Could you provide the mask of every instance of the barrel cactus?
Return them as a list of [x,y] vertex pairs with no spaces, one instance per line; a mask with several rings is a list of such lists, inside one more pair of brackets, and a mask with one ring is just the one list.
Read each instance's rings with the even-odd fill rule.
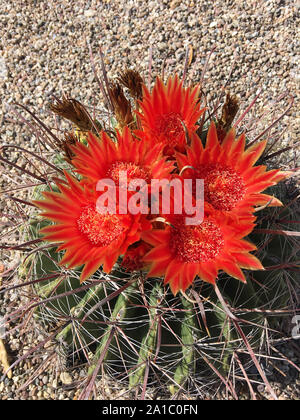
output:
[[[287,201],[286,184],[275,185],[292,174],[276,169],[267,170],[264,161],[265,141],[249,145],[245,135],[236,136],[232,123],[238,107],[237,100],[228,95],[220,117],[214,114],[209,123],[205,120],[206,108],[202,105],[200,86],[185,88],[177,76],[169,78],[166,84],[158,77],[151,92],[146,88],[138,72],[129,69],[120,76],[117,83],[106,85],[107,107],[111,114],[109,119],[93,119],[84,106],[75,100],[65,97],[51,105],[52,112],[71,121],[74,126],[62,139],[51,133],[53,149],[46,178],[31,191],[29,216],[21,231],[23,242],[34,245],[30,253],[24,257],[18,273],[25,286],[30,285],[34,297],[25,311],[34,310],[36,321],[51,329],[50,341],[76,357],[84,358],[87,365],[86,376],[78,386],[78,399],[90,399],[94,393],[98,379],[105,373],[145,397],[148,387],[158,385],[175,397],[187,391],[195,396],[204,382],[221,381],[235,398],[236,392],[230,378],[233,364],[238,361],[239,376],[252,388],[247,366],[253,363],[272,394],[267,377],[254,353],[264,345],[267,331],[274,331],[293,303],[296,274],[293,227],[294,209],[281,203]],[[203,205],[203,221],[186,225],[186,220],[193,217],[190,212],[180,214],[175,210],[177,197],[168,212],[157,203],[155,215],[149,211],[154,198],[148,188],[152,179],[169,181],[204,180],[203,196],[198,197],[193,183],[190,193],[191,206]],[[115,212],[100,213],[98,203],[104,189],[97,182],[107,178],[117,183],[116,197],[106,194],[107,203],[112,201]],[[121,199],[125,189],[128,194],[126,200],[141,211],[134,214],[125,213]],[[121,182],[121,174],[126,175],[125,186]],[[146,211],[143,206],[145,197],[148,204]],[[39,127],[44,130],[42,123],[36,118]]]

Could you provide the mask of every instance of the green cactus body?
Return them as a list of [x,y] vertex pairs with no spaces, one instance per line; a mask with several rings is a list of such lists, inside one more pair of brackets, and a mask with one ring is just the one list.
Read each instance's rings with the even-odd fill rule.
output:
[[181,298],[182,306],[184,310],[184,315],[181,327],[182,353],[181,359],[178,365],[175,370],[174,377],[174,381],[176,385],[172,384],[170,388],[171,393],[173,394],[179,390],[178,384],[181,387],[191,374],[192,376],[195,371],[196,367],[196,359],[195,350],[194,346],[201,337],[201,330],[199,329],[199,325],[196,318],[196,312],[194,308],[194,304],[190,302],[182,296]]
[[[70,314],[74,317],[77,324],[78,328],[80,328],[80,320],[82,320],[86,313],[88,307],[91,307],[96,304],[98,300],[104,299],[104,291],[103,284],[100,283],[99,285],[93,286],[84,294],[82,298],[77,305],[73,306],[70,310]],[[71,344],[76,336],[74,332],[74,327],[72,323],[68,324],[56,337],[57,341],[61,341],[61,340],[69,345]],[[90,322],[90,328],[88,328],[87,323],[84,325],[84,329],[91,330],[95,330],[95,325],[94,328]],[[96,333],[95,336],[98,337],[98,333]]]
[[130,375],[129,379],[129,383],[131,387],[133,387],[139,384],[143,381],[147,361],[152,359],[155,355],[155,350],[157,338],[158,330],[158,322],[157,318],[159,305],[161,301],[161,296],[163,296],[163,291],[162,287],[160,283],[156,283],[151,292],[149,299],[149,324],[144,336],[142,340],[137,363],[137,369]]
[[[107,341],[111,334],[112,330],[116,328],[116,325],[122,325],[122,321],[126,320],[131,317],[131,310],[135,309],[133,304],[134,300],[137,304],[136,289],[136,284],[131,285],[125,292],[121,292],[117,298],[116,298],[111,316],[108,316],[107,324],[106,328],[102,329],[102,338],[100,338],[100,342],[97,347],[94,356],[92,364],[88,371],[88,375],[92,375],[95,368],[97,364],[98,359],[102,356],[103,351],[106,347]],[[115,329],[115,334],[112,340],[111,340],[109,348],[104,357],[102,361],[108,362],[114,360],[115,357],[114,352],[117,331]],[[125,323],[128,325],[128,322]]]

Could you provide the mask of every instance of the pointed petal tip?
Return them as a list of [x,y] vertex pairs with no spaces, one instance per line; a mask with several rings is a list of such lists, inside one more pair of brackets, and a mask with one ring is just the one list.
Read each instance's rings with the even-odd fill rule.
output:
[[287,179],[295,175],[295,172],[291,171],[279,171],[279,173],[277,175],[279,179],[278,182],[284,179]]
[[88,280],[89,276],[84,276],[83,278],[81,275],[79,281],[80,285],[84,283]]
[[174,297],[176,297],[181,290],[181,289],[178,284],[178,281],[176,286],[173,286],[175,285],[171,282],[170,282],[168,283],[172,293],[173,293]]

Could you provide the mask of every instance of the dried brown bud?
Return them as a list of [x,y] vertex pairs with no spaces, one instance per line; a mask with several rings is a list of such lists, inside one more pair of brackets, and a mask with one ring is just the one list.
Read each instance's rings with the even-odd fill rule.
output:
[[74,99],[63,96],[61,100],[56,98],[54,103],[50,104],[50,108],[53,112],[62,117],[72,122],[82,131],[93,131],[93,123],[88,113],[83,105],[78,101]]
[[138,72],[134,70],[128,69],[126,69],[118,78],[119,83],[120,83],[130,90],[129,91],[129,92],[132,97],[136,99],[142,99],[143,94],[143,90],[142,88],[144,83],[142,78]]
[[218,137],[221,142],[222,142],[225,137],[227,132],[230,130],[231,126],[239,107],[239,103],[237,97],[235,96],[231,96],[229,92],[227,92],[225,102],[222,108],[222,113],[221,117],[217,122]]
[[115,114],[118,122],[121,127],[131,124],[133,122],[133,118],[131,110],[131,106],[129,100],[125,96],[122,87],[118,84],[112,84],[109,89],[110,96],[114,109]]
[[58,145],[59,149],[63,151],[64,153],[64,158],[67,162],[71,164],[73,162],[71,162],[74,156],[74,154],[70,147],[71,146],[76,144],[79,140],[76,135],[72,132],[68,132],[63,135],[65,135],[65,139],[61,141]]
[[218,123],[224,130],[228,131],[230,128],[239,107],[239,103],[237,97],[235,96],[231,96],[229,92],[226,95],[226,99],[224,104],[222,108],[222,115]]

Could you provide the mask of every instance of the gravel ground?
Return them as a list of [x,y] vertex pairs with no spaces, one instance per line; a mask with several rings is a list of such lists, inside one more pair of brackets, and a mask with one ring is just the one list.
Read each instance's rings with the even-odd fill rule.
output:
[[[93,105],[95,99],[99,100],[99,88],[93,75],[87,45],[88,40],[99,66],[99,45],[103,51],[110,77],[114,77],[127,66],[136,66],[147,79],[149,59],[149,49],[152,45],[152,76],[159,74],[164,59],[168,56],[166,74],[175,70],[182,74],[187,45],[194,54],[188,77],[199,80],[208,54],[215,47],[204,80],[204,89],[209,100],[216,98],[232,70],[228,88],[240,98],[244,110],[261,88],[261,94],[253,110],[255,114],[273,107],[280,115],[288,103],[284,101],[276,103],[276,98],[288,90],[294,99],[294,108],[281,120],[277,133],[286,145],[296,144],[299,124],[299,99],[297,95],[299,87],[299,74],[296,69],[299,59],[299,41],[297,35],[299,4],[292,0],[256,1],[153,0],[99,1],[35,0],[0,1],[0,94],[1,99],[0,120],[1,144],[13,143],[35,149],[35,141],[27,132],[8,120],[14,117],[9,105],[16,102],[29,106],[47,123],[53,126],[53,119],[49,114],[47,106],[53,94],[59,96],[64,91],[87,105]],[[72,377],[68,372],[62,375],[50,367],[24,391],[20,393],[15,392],[43,358],[42,354],[26,361],[14,370],[12,379],[7,378],[0,383],[0,399],[74,399],[74,390],[67,390],[70,383],[79,379],[82,373],[79,368]],[[283,363],[282,370],[286,378],[292,377],[292,384],[286,379],[275,384],[280,399],[298,399],[299,380],[288,373],[291,365]],[[10,335],[9,347],[12,355],[23,354],[22,335],[14,333]],[[7,309],[12,310],[17,304],[17,294],[10,294],[0,300],[1,316]],[[18,263],[19,255],[7,251],[1,255],[7,270]],[[13,171],[8,173],[3,168],[0,183],[2,189],[10,182],[17,182]],[[38,342],[43,340],[43,331],[34,331],[31,337],[26,337],[27,342]],[[24,157],[15,155],[15,163],[22,165]],[[294,152],[290,152],[287,160],[296,161]],[[266,116],[262,124],[272,121],[273,116]]]

